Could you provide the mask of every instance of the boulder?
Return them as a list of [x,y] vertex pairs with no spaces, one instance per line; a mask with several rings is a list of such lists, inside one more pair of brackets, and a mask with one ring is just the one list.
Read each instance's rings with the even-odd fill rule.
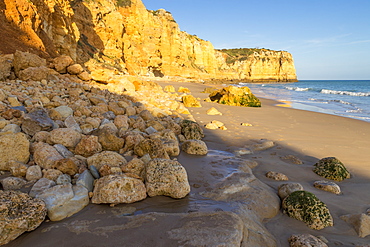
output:
[[[99,132],[98,140],[104,150],[115,151],[119,151],[124,145],[124,139],[122,138],[117,137],[116,132],[113,130],[107,127],[103,127]],[[114,127],[116,126],[114,125],[113,125]]]
[[72,75],[76,75],[80,74],[84,71],[83,67],[79,64],[74,64],[67,67],[67,72]]
[[65,124],[66,128],[71,128],[80,133],[83,131],[81,129],[75,118],[71,115],[69,115],[64,121],[64,126]]
[[261,103],[258,98],[257,98],[253,95],[248,87],[243,87],[229,86],[213,92],[209,95],[209,99],[210,97],[211,101],[223,104],[235,106],[258,107],[262,106],[261,105]]
[[316,188],[333,193],[338,195],[339,193],[340,195],[341,191],[340,187],[336,183],[329,181],[315,181],[313,185]]
[[50,69],[45,66],[40,66],[42,67],[30,67],[20,71],[19,73],[18,71],[18,78],[25,81],[29,80],[38,81],[44,80],[48,78],[49,74],[52,74],[53,72],[54,71]]
[[42,178],[43,174],[42,173],[41,167],[37,165],[33,165],[35,166],[29,166],[26,173],[26,180],[31,181],[36,181],[41,178]]
[[53,63],[53,65],[56,71],[60,73],[66,73],[67,71],[67,67],[73,64],[73,60],[70,56],[64,55],[54,58]]
[[183,142],[182,147],[181,145],[182,150],[188,154],[199,155],[205,155],[208,153],[208,149],[206,143],[200,140],[185,140],[187,141]]
[[131,159],[128,163],[121,166],[121,170],[125,173],[135,174],[136,175],[142,178],[143,181],[145,177],[145,164],[143,160],[136,158]]
[[29,193],[29,194],[31,197],[35,197],[40,193],[41,193],[45,190],[50,188],[56,185],[57,184],[53,181],[46,178],[41,178],[33,185]]
[[309,228],[313,229],[318,230],[322,229],[326,227],[333,226],[333,219],[326,205],[321,201],[313,194],[309,192],[305,191],[295,191],[285,198],[282,203],[282,206],[284,213],[291,217],[304,222]]
[[44,169],[49,169],[53,167],[54,167],[55,162],[64,158],[54,147],[48,144],[44,143],[41,142],[34,145],[34,151],[33,155],[35,163]]
[[85,157],[89,157],[102,151],[102,145],[99,143],[98,138],[97,136],[91,135],[86,135],[88,136],[83,136],[79,143],[76,145],[75,150],[75,154],[77,154]]
[[7,177],[1,180],[1,182],[2,186],[4,190],[18,190],[22,188],[27,182],[27,181],[22,178],[16,177]]
[[310,234],[297,234],[293,235],[288,239],[290,246],[291,247],[327,247],[327,244],[325,243],[320,239]]
[[274,180],[281,181],[285,181],[289,180],[287,176],[285,174],[277,172],[271,171],[270,171],[266,173],[266,177],[269,178],[273,179]]
[[52,130],[49,137],[48,142],[50,142],[53,144],[61,144],[66,147],[69,148],[73,148],[80,142],[81,138],[81,134],[75,130],[71,128],[58,128],[53,130]]
[[221,115],[223,114],[216,109],[217,108],[212,107],[208,110],[207,111],[207,115]]
[[340,217],[340,218],[353,226],[357,233],[359,237],[364,238],[369,235],[370,235],[370,215],[364,214],[354,214],[350,215],[344,215]]
[[51,221],[59,221],[72,215],[78,212],[88,205],[89,201],[88,191],[85,187],[81,185],[77,185],[73,186],[69,183],[65,184],[57,185],[45,190],[37,195],[35,197],[44,201],[47,209],[47,215]]
[[30,67],[36,67],[45,66],[46,68],[46,60],[42,58],[41,58],[35,54],[30,53],[26,52],[22,52],[17,50],[14,55],[13,65],[15,70],[16,75],[18,76],[20,71],[26,69]]
[[0,136],[0,170],[9,170],[8,163],[13,160],[18,161],[23,163],[27,163],[29,159],[30,155],[29,148],[30,144],[24,133],[13,133],[9,132]]
[[55,110],[59,114],[62,119],[63,120],[64,120],[68,117],[73,115],[73,109],[68,106],[62,105],[63,106],[59,106],[55,108],[54,107],[54,112]]
[[89,170],[86,170],[80,174],[76,182],[76,185],[81,185],[85,187],[90,192],[94,191],[93,190],[94,184],[94,180],[95,180],[93,176],[92,175]]
[[34,199],[25,193],[17,191],[6,191],[0,190],[0,203],[1,207],[0,214],[0,233],[0,245],[6,244],[15,239],[19,236],[25,232],[34,230],[44,221],[46,214],[46,208],[44,202],[38,199]]
[[147,192],[150,197],[161,195],[169,196],[173,198],[182,198],[186,196],[190,191],[190,186],[188,181],[188,177],[185,168],[177,161],[157,158],[150,161],[146,165],[146,172],[145,177]]
[[187,140],[192,139],[197,139],[199,140],[203,138],[204,137],[203,130],[198,123],[195,122],[190,120],[183,120],[180,124],[181,128],[181,132]]
[[[11,73],[11,70],[13,66],[13,62],[14,56],[13,54],[9,54],[5,55],[0,55],[0,81],[6,80],[6,79],[10,77]],[[2,101],[1,98],[0,96],[0,101]]]
[[27,172],[27,170],[29,166],[21,162],[16,161],[12,160],[8,162],[8,167],[12,175],[12,176],[17,177],[25,177]]
[[76,163],[70,158],[65,158],[56,161],[53,167],[54,168],[62,172],[71,176],[76,175],[74,174],[78,173],[78,167]]
[[185,107],[202,107],[199,101],[192,95],[185,95],[183,96],[182,97],[182,101]]
[[21,127],[23,131],[27,134],[31,136],[35,135],[35,133],[42,131],[49,131],[53,129],[55,124],[48,114],[44,108],[36,108],[36,109],[27,114],[23,117],[23,119]]
[[19,125],[15,124],[9,124],[7,125],[3,128],[1,132],[9,132],[16,133],[21,132],[21,129]]
[[281,184],[278,188],[278,194],[279,196],[282,200],[293,192],[296,191],[303,191],[304,189],[302,185],[298,183],[284,183],[286,184]]
[[314,165],[315,167],[313,170],[316,174],[322,177],[333,180],[338,181],[342,181],[342,180],[350,178],[350,174],[345,167],[344,164],[334,157],[328,157],[320,160]]
[[127,163],[126,159],[121,155],[115,152],[111,151],[103,151],[103,152],[95,154],[92,156],[87,158],[87,161],[88,167],[93,166],[98,170],[104,165],[108,165],[112,167],[119,167]]
[[67,174],[61,174],[61,176],[60,174],[56,180],[56,184],[60,185],[64,184],[68,184],[72,182],[71,176]]
[[44,169],[42,170],[43,176],[43,178],[46,178],[55,182],[56,182],[59,176],[63,174],[62,171],[55,169]]
[[135,154],[139,156],[144,156],[145,154],[149,154],[152,159],[156,158],[160,158],[169,159],[169,155],[167,153],[164,148],[163,142],[159,139],[157,138],[153,138],[155,139],[145,139],[135,146],[134,149]]
[[105,203],[119,204],[120,203],[131,203],[142,200],[146,198],[146,191],[144,183],[141,180],[125,176],[126,175],[109,175],[99,179],[96,181],[93,193],[92,202],[96,204]]

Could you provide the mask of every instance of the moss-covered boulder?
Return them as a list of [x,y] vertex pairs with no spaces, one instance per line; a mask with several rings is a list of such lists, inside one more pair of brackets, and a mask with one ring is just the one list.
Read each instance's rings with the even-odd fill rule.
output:
[[194,139],[201,140],[204,136],[203,130],[198,123],[195,122],[190,120],[183,120],[180,124],[181,128],[181,132],[185,137],[187,140]]
[[212,100],[210,101],[216,102],[222,104],[237,106],[254,107],[261,107],[261,103],[259,99],[253,95],[248,87],[243,87],[229,86],[213,92],[208,97]]
[[341,181],[345,179],[350,178],[350,174],[343,164],[343,163],[338,160],[337,158],[333,157],[328,157],[320,160],[314,165],[315,167],[313,170],[316,174],[322,177],[333,180],[337,181]]
[[328,208],[327,208],[326,204],[321,201],[313,194],[309,192],[305,191],[295,191],[288,196],[283,200],[282,205],[283,210],[288,216],[304,222],[312,229],[319,230],[329,226],[333,226],[333,220]]

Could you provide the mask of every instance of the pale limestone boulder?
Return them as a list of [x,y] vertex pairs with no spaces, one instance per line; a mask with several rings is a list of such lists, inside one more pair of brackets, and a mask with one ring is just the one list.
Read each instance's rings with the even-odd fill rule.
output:
[[287,176],[285,174],[277,172],[271,171],[270,171],[266,173],[266,177],[269,178],[273,179],[274,180],[281,181],[285,181],[289,180]]
[[9,132],[0,136],[0,170],[9,170],[8,163],[13,160],[18,161],[23,163],[27,163],[29,159],[30,155],[29,148],[30,144],[25,134],[23,133],[13,133]]
[[62,119],[64,120],[68,117],[73,115],[73,109],[68,106],[62,105],[63,106],[59,106],[53,109],[55,110],[55,111],[59,113]]
[[29,193],[29,194],[31,197],[35,197],[40,193],[41,193],[45,190],[50,188],[56,185],[57,184],[53,181],[46,178],[41,178],[33,185]]
[[190,186],[188,181],[188,177],[185,168],[177,161],[157,158],[150,161],[146,165],[146,172],[145,177],[147,192],[150,197],[161,195],[169,196],[173,198],[182,198],[186,196],[190,191]]
[[35,163],[39,166],[44,169],[48,169],[53,168],[56,161],[63,159],[63,156],[52,146],[48,144],[44,143],[41,142],[34,145],[34,151],[33,155]]
[[186,140],[182,145],[182,151],[186,152],[187,154],[200,155],[205,155],[208,153],[208,149],[206,143],[200,140]]
[[291,247],[325,247],[329,246],[320,239],[310,234],[296,234],[294,235],[293,235],[288,239],[290,246]]
[[103,151],[103,152],[95,154],[92,156],[87,158],[87,161],[88,167],[93,166],[98,170],[104,165],[108,165],[112,167],[119,167],[127,163],[126,159],[121,155],[115,152],[111,151]]
[[67,72],[72,75],[76,75],[80,74],[84,71],[83,67],[79,64],[74,64],[67,67]]
[[340,216],[340,218],[353,226],[357,233],[359,237],[364,238],[369,235],[370,235],[370,215],[366,214],[354,214],[350,215],[351,214],[347,215]]
[[145,163],[142,159],[134,158],[133,159],[128,162],[128,163],[121,166],[121,170],[125,173],[135,174],[144,180],[145,178]]
[[25,232],[35,230],[44,220],[47,212],[45,204],[42,200],[32,198],[25,193],[17,191],[6,191],[0,190],[0,203],[1,201],[0,220],[1,224],[0,225],[0,245],[6,244],[15,239],[19,236]]
[[278,188],[278,194],[281,199],[283,199],[292,193],[292,192],[297,191],[303,191],[304,189],[302,185],[298,183],[287,183],[285,184],[281,184]]
[[36,165],[32,166],[29,166],[27,169],[26,176],[26,180],[30,181],[34,181],[38,180],[43,177],[42,171],[40,166]]
[[47,215],[51,221],[59,221],[72,215],[78,212],[84,208],[89,202],[88,190],[81,185],[77,185],[73,186],[69,183],[65,184],[57,185],[45,190],[37,195],[35,197],[44,201],[47,209]]
[[20,71],[26,69],[30,67],[36,67],[45,66],[46,68],[46,60],[42,58],[41,58],[35,54],[30,53],[26,52],[16,51],[14,55],[13,65],[15,70],[16,75],[18,76]]
[[4,190],[18,190],[22,188],[27,182],[25,179],[17,177],[7,177],[1,180],[1,182],[2,186]]
[[73,148],[80,142],[82,137],[81,134],[72,128],[59,128],[52,130],[49,137],[48,142],[52,144],[60,144],[68,148]]
[[27,114],[23,117],[22,126],[21,124],[22,131],[31,136],[34,136],[37,132],[44,131],[49,131],[53,129],[55,125],[54,121],[50,118],[48,114],[44,108],[36,108],[36,109]]
[[207,111],[207,115],[222,115],[222,113],[217,110],[217,109],[213,107],[208,110]]
[[73,64],[73,60],[70,56],[64,55],[54,58],[53,62],[53,66],[57,72],[62,73],[66,73],[67,71],[67,67]]
[[98,138],[97,136],[91,135],[86,135],[88,136],[83,136],[79,143],[76,145],[75,150],[75,154],[82,155],[80,156],[88,157],[93,155],[102,151],[102,145],[99,143]]
[[182,101],[185,107],[202,107],[199,101],[192,95],[185,95],[183,96],[182,97]]
[[135,144],[134,150],[135,154],[141,157],[145,155],[145,154],[149,154],[152,159],[157,158],[169,159],[169,156],[164,148],[163,142],[159,139],[157,138],[153,138],[155,139],[145,139],[141,141],[136,146]]
[[38,81],[44,80],[48,78],[49,75],[54,73],[56,72],[45,66],[41,66],[39,67],[30,67],[25,69],[18,72],[18,78],[25,81],[29,80]]
[[335,183],[330,181],[326,181],[322,180],[323,181],[315,181],[313,185],[316,188],[333,193],[338,195],[341,194],[341,190],[339,186]]
[[125,203],[131,203],[142,200],[146,198],[146,191],[144,183],[139,179],[137,179],[123,175],[109,175],[96,180],[94,190],[93,192],[92,203],[98,204],[103,203],[110,203],[114,204]]

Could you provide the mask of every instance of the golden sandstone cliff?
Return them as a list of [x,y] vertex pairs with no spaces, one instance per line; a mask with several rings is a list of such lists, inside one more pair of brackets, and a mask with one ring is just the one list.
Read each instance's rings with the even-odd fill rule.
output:
[[215,50],[211,43],[182,31],[170,13],[164,10],[151,11],[146,9],[141,0],[0,0],[0,28],[4,30],[1,41],[0,51],[5,54],[13,53],[17,50],[28,51],[47,57],[54,57],[60,55],[69,55],[77,62],[86,66],[87,70],[94,71],[97,65],[112,69],[119,73],[141,76],[164,77],[179,77],[193,79],[213,79],[255,81],[297,81],[292,55],[284,51],[273,51],[265,49],[250,49],[247,56],[234,55],[224,51]]

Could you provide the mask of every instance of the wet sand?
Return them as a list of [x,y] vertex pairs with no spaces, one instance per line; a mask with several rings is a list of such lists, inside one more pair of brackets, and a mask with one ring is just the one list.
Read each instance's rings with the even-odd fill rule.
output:
[[[200,196],[200,192],[208,190],[234,168],[227,163],[235,151],[261,139],[275,141],[275,147],[255,154],[243,155],[242,158],[257,161],[259,165],[253,169],[254,175],[275,190],[284,181],[275,181],[265,177],[265,173],[272,170],[286,174],[291,182],[300,182],[306,190],[312,192],[327,205],[334,219],[334,226],[319,231],[311,230],[303,223],[289,217],[280,212],[276,217],[265,222],[265,226],[274,236],[278,242],[278,246],[288,246],[287,240],[292,234],[303,233],[310,233],[316,236],[323,236],[329,241],[328,246],[354,246],[370,242],[370,237],[359,238],[352,226],[338,218],[345,214],[365,213],[370,206],[370,194],[368,190],[370,182],[370,123],[336,116],[275,106],[278,102],[262,98],[262,108],[248,108],[223,105],[201,101],[202,108],[188,108],[198,123],[205,124],[213,120],[218,120],[224,123],[228,130],[205,130],[205,140],[210,151],[207,156],[197,157],[181,153],[178,159],[187,170],[191,187],[191,194],[183,199],[177,200],[161,196],[147,199],[143,201],[127,205],[122,204],[112,208],[107,205],[90,205],[77,214],[59,222],[45,222],[33,232],[24,234],[5,246],[117,246],[160,246],[157,238],[160,230],[152,225],[148,229],[126,231],[124,236],[120,227],[129,215],[138,215],[151,212],[180,213],[214,211],[229,211],[233,209],[227,203],[213,201]],[[323,179],[312,172],[313,164],[322,158],[334,156],[341,160],[352,174],[352,178],[338,183],[342,190],[342,195],[337,195],[314,188],[312,182]],[[181,86],[188,87],[194,96],[203,99],[209,95],[200,93],[206,86],[202,84],[165,82],[160,82],[160,86],[173,85],[177,89]],[[295,165],[279,159],[285,155],[294,155],[303,161],[304,165]],[[220,116],[210,116],[205,113],[212,106],[224,114]],[[163,246],[177,246],[171,242],[163,242]],[[241,126],[242,122],[251,123],[252,127]],[[162,224],[171,224],[171,219],[163,220]],[[136,238],[138,242],[129,242]]]

